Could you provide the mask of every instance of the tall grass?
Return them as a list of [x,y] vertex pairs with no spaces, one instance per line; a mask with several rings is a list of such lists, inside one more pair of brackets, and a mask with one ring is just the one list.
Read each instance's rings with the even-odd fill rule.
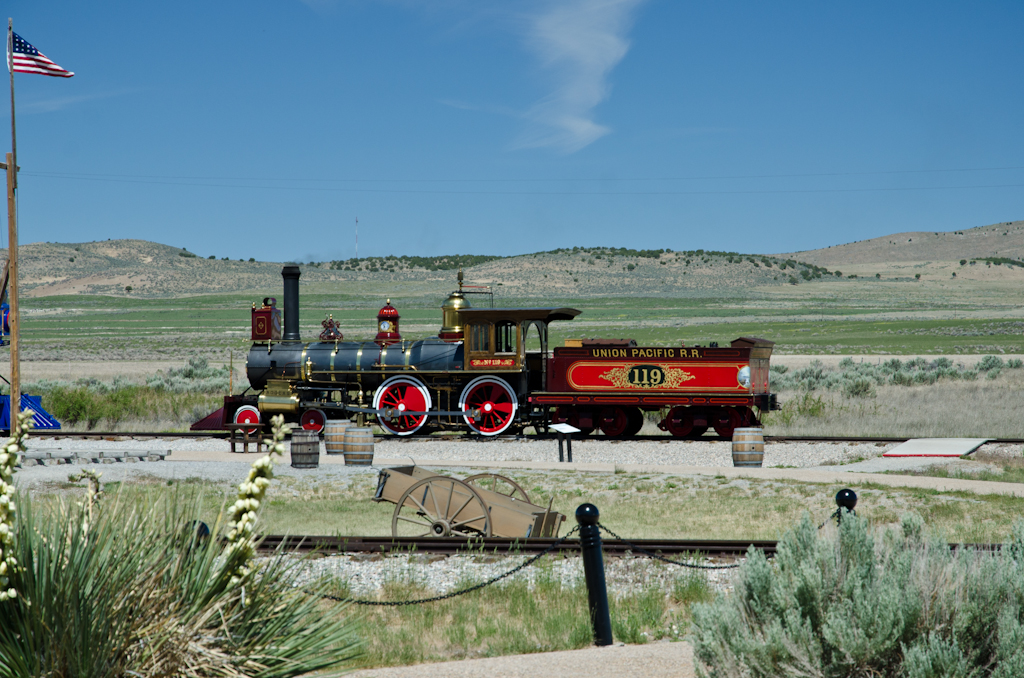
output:
[[839,676],[897,676],[909,678],[1018,677],[1024,673],[1024,523],[1018,523],[1009,544],[997,555],[966,550],[952,551],[944,541],[925,533],[923,520],[911,514],[903,518],[902,529],[871,531],[863,520],[847,514],[836,536],[822,536],[808,516],[780,541],[778,553],[770,564],[761,553],[751,549],[731,595],[694,608],[693,640],[702,675],[717,678]]

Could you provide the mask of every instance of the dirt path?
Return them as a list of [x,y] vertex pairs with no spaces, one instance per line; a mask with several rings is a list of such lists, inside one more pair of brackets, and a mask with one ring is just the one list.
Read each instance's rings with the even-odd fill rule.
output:
[[381,669],[360,670],[347,675],[357,678],[569,678],[578,676],[589,678],[621,678],[625,676],[643,676],[647,678],[691,678],[695,677],[692,646],[685,642],[658,642],[642,645],[614,645],[601,648],[595,647],[577,650],[467,660]]

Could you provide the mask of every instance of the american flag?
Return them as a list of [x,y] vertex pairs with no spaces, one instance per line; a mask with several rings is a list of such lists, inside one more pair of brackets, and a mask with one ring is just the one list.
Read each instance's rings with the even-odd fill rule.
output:
[[33,73],[57,77],[72,77],[75,73],[63,69],[41,53],[32,45],[12,31],[13,41],[13,55],[9,54],[9,69],[12,69],[11,60],[13,61],[13,72]]

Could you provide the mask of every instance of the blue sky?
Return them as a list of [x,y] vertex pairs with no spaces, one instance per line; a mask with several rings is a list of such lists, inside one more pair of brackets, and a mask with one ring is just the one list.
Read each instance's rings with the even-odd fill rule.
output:
[[[1024,217],[1024,2],[686,2],[671,0],[568,0],[561,2],[466,0],[175,2],[14,2],[4,3],[19,34],[76,76],[70,80],[16,74],[21,242],[144,238],[219,257],[318,260],[354,257],[354,220],[359,217],[359,255],[464,253],[513,254],[575,245],[778,252],[813,248],[906,230],[953,230]],[[6,97],[0,120],[10,124]]]

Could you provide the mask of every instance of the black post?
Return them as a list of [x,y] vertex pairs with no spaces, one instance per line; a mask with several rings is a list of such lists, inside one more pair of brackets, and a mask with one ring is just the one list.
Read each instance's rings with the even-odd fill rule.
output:
[[573,463],[572,452],[572,444],[571,446],[572,438],[572,434],[570,433],[566,435],[567,459],[569,463]]
[[579,506],[576,511],[576,518],[580,527],[580,538],[582,557],[588,594],[589,610],[593,628],[595,645],[600,646],[612,645],[613,641],[603,562],[602,542],[598,525],[599,512],[596,506],[588,502]]
[[556,432],[557,437],[558,441],[559,455],[559,462],[564,462],[564,449],[563,444],[564,434],[560,432]]

